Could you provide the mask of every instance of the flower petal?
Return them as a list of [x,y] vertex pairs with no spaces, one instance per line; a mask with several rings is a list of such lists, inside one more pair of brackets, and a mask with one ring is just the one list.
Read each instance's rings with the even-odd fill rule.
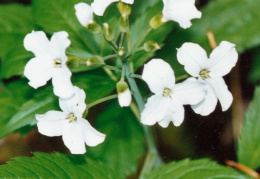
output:
[[65,53],[67,46],[68,48],[71,42],[68,38],[68,33],[64,31],[61,31],[59,32],[54,33],[52,37],[51,38],[51,44],[50,44],[53,54],[55,54],[55,57],[61,59],[63,62],[63,64],[64,66],[67,60],[66,53]]
[[82,115],[86,109],[87,106],[85,102],[86,96],[85,91],[81,89],[76,86],[74,86],[74,95],[72,97],[68,98],[59,98],[59,105],[61,109],[65,112],[70,113],[74,113],[76,117],[82,117]]
[[122,93],[119,93],[118,96],[119,105],[122,107],[126,107],[130,106],[132,99],[131,93],[129,89],[128,89]]
[[179,101],[182,104],[196,104],[202,100],[204,100],[203,99],[205,95],[205,91],[204,84],[198,80],[194,79],[196,78],[191,77],[184,81],[184,82],[176,84],[173,90],[173,92],[172,99],[175,100]]
[[117,1],[119,0],[95,0],[93,1],[95,2],[91,3],[91,7],[94,13],[99,16],[103,16],[104,13],[107,7],[112,3]]
[[185,70],[191,75],[195,77],[198,77],[201,70],[207,65],[208,61],[207,55],[204,49],[197,44],[193,43],[184,43],[181,48],[177,49],[178,50],[177,54],[177,58],[180,64],[184,65]]
[[41,86],[44,86],[47,82],[47,81],[51,79],[53,74],[53,69],[52,65],[48,59],[38,58],[32,58],[26,65],[25,67],[24,74],[29,80],[29,85],[36,89]]
[[203,116],[207,116],[208,115],[214,111],[217,104],[217,98],[215,93],[213,89],[208,85],[204,85],[206,90],[206,94],[204,99],[197,104],[191,106],[195,113],[199,114]]
[[145,107],[141,114],[141,122],[144,124],[149,125],[153,125],[157,122],[162,120],[165,116],[168,110],[169,106],[171,102],[170,98],[166,97],[164,97],[161,95],[154,95],[150,97],[145,105]]
[[37,115],[35,116],[38,122],[37,123],[38,130],[41,134],[52,137],[55,136],[59,136],[63,134],[63,130],[65,121],[65,119],[67,116],[67,114],[62,112],[56,111],[50,111],[42,115]]
[[195,0],[163,0],[164,5],[163,12],[163,18],[166,22],[166,20],[171,20],[175,21],[179,23],[181,27],[185,29],[188,28],[192,25],[190,21],[195,18],[201,18],[201,12],[197,10],[197,9],[195,6]]
[[206,79],[206,81],[213,89],[216,95],[220,102],[222,107],[222,111],[226,111],[231,105],[233,101],[233,97],[231,93],[228,89],[227,85],[225,83],[224,79],[221,77],[217,77],[219,78],[213,78],[215,79],[209,78],[211,79]]
[[50,43],[47,37],[43,31],[34,31],[28,34],[27,34],[24,40],[24,46],[27,51],[29,51],[33,52],[36,57],[51,58],[55,55],[53,53],[52,55],[52,50],[50,47]]
[[54,75],[53,73],[52,81],[54,89],[54,94],[62,98],[70,98],[74,93],[74,88],[72,84],[70,79],[71,75],[71,73],[67,66],[64,66],[60,68],[58,66],[54,71]]
[[122,0],[122,2],[129,4],[133,4],[134,2],[134,0]]
[[64,126],[64,131],[62,137],[63,141],[66,146],[70,150],[72,154],[84,154],[86,151],[85,144],[83,136],[83,129],[82,125],[80,125],[77,121],[73,122],[70,122],[67,120]]
[[222,41],[220,45],[216,48],[213,51],[210,56],[210,69],[209,67],[211,77],[219,76],[218,77],[224,76],[230,72],[232,68],[236,65],[238,58],[238,54],[235,48],[235,44],[225,41]]
[[92,9],[88,4],[84,3],[81,2],[81,3],[76,4],[74,7],[76,11],[76,14],[77,18],[82,26],[86,27],[88,24],[93,23],[93,13]]
[[142,76],[143,80],[147,83],[149,87],[152,92],[158,94],[162,94],[165,87],[170,88],[172,88],[175,84],[175,79],[174,72],[168,63],[167,63],[161,59],[152,59],[151,61],[144,65],[144,68]]
[[79,124],[82,125],[83,129],[83,138],[87,145],[90,146],[96,146],[101,143],[105,140],[106,135],[97,131],[97,130],[93,128],[87,120],[81,118],[79,119],[78,120]]

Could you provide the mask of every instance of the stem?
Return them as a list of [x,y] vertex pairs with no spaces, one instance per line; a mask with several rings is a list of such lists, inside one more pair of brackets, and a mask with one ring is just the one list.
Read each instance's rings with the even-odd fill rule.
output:
[[123,65],[122,70],[121,77],[121,81],[125,81],[126,68],[125,65]]
[[110,69],[111,69],[111,66],[109,66],[105,65],[103,68],[104,70],[113,81],[117,81],[117,77],[114,75]]
[[141,75],[135,74],[130,74],[130,77],[133,78],[137,78],[141,80],[143,80]]
[[108,96],[107,96],[98,100],[95,101],[87,105],[87,110],[96,105],[104,102],[109,100],[117,98],[119,96],[116,94]]
[[122,47],[124,41],[124,37],[125,33],[121,32],[120,40],[119,45],[119,47]]
[[128,29],[126,33],[127,43],[128,51],[131,51],[131,43],[130,32],[130,28],[128,25]]
[[150,27],[147,29],[146,30],[139,38],[134,45],[133,49],[137,48],[139,44],[143,39],[152,29],[152,27]]
[[107,60],[112,58],[116,58],[117,56],[117,54],[111,54],[113,55],[109,55],[101,58],[103,58],[103,60]]
[[176,82],[179,81],[183,80],[189,77],[189,76],[190,75],[186,74],[184,75],[183,75],[176,77]]

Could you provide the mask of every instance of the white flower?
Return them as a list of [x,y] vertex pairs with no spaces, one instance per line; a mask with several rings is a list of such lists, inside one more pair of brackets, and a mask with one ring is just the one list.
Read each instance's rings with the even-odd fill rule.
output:
[[175,84],[175,79],[174,72],[171,68],[169,64],[160,59],[154,59],[148,63],[144,66],[144,70],[142,76],[148,85],[151,91],[155,94],[149,98],[141,115],[141,123],[148,125],[153,125],[157,122],[163,127],[167,127],[171,121],[172,121],[175,126],[179,126],[183,122],[184,118],[184,109],[183,105],[188,104],[196,104],[204,98],[205,92],[203,86],[203,84],[194,78],[190,78],[179,84]]
[[65,53],[66,48],[70,45],[70,41],[68,38],[68,33],[64,31],[58,32],[53,35],[49,41],[44,32],[40,31],[34,31],[31,33],[27,34],[24,40],[24,45],[25,49],[34,53],[35,57],[28,62],[25,67],[24,74],[29,80],[29,85],[36,88],[43,86],[47,83],[47,81],[51,79],[54,87],[54,94],[60,97],[67,98],[73,95],[73,86],[70,79],[72,74],[66,65],[67,57]]
[[171,20],[178,22],[181,27],[185,29],[191,27],[191,19],[197,18],[201,18],[202,13],[196,9],[195,4],[195,0],[163,0],[164,5],[163,12],[163,17],[162,21],[166,21]]
[[[91,5],[92,9],[95,14],[99,16],[103,16],[104,13],[106,9],[111,3],[119,1],[119,0],[94,0],[93,4],[92,2]],[[129,4],[133,4],[134,2],[134,0],[121,0],[123,2]]]
[[238,55],[235,49],[235,44],[225,41],[224,41],[216,48],[215,48],[208,59],[206,52],[199,45],[192,43],[186,43],[178,50],[177,57],[179,62],[184,65],[185,69],[188,73],[194,77],[198,77],[199,81],[204,82],[205,86],[207,92],[205,98],[201,102],[197,104],[192,106],[193,110],[197,113],[203,115],[207,115],[211,113],[215,109],[217,102],[217,98],[220,101],[223,111],[225,111],[231,106],[233,99],[232,95],[228,89],[226,84],[222,77],[229,73],[232,68],[237,63]]
[[93,13],[92,9],[88,4],[84,3],[79,3],[74,6],[74,7],[76,11],[76,15],[81,25],[85,27],[89,24],[93,23],[94,22],[93,19]]
[[86,152],[85,143],[89,146],[95,146],[103,142],[105,138],[105,135],[99,132],[92,127],[88,121],[82,118],[82,116],[86,108],[85,99],[86,96],[84,91],[78,88],[79,87],[74,87],[75,92],[73,97],[69,99],[60,99],[59,102],[61,108],[64,112],[56,111],[50,111],[42,115],[36,115],[38,129],[41,134],[52,137],[55,136],[62,136],[64,143],[69,149],[73,154],[82,154]]
[[132,99],[131,93],[129,89],[128,89],[123,92],[118,94],[118,98],[119,104],[121,107],[126,107],[130,106]]

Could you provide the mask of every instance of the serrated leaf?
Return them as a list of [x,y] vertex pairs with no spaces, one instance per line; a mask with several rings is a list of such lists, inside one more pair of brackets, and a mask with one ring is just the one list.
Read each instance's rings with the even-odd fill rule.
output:
[[26,63],[31,56],[31,54],[24,49],[23,44],[23,40],[26,34],[33,30],[32,19],[31,8],[30,6],[26,6],[19,4],[11,4],[7,5],[0,5],[0,40],[1,38],[0,45],[0,57],[2,60],[0,71],[0,78],[8,78],[15,75],[19,75],[23,74],[23,70]]
[[260,142],[259,144],[260,138],[260,129],[259,131],[260,125],[260,111],[260,87],[256,87],[254,97],[245,116],[245,121],[242,127],[241,131],[240,138],[238,141],[238,161],[243,164],[249,167],[254,169],[258,169],[260,166],[260,159],[259,161],[260,155]]
[[[21,128],[30,125],[35,125],[36,123],[35,114],[41,114],[46,112],[50,110],[59,110],[58,103],[58,98],[53,94],[52,87],[49,86],[39,89],[38,92],[33,91],[34,94],[36,92],[36,94],[33,98],[26,102],[19,105],[21,106],[16,105],[16,112],[14,109],[9,117],[14,116],[9,120],[8,116],[6,122],[0,122],[0,138],[4,137],[4,136]],[[114,89],[115,85],[113,81],[106,79],[109,77],[104,77],[93,75],[89,75],[85,73],[81,73],[73,76],[73,84],[85,90],[87,95],[87,103],[90,103],[97,99],[101,98],[109,93]],[[12,105],[12,101],[8,102]],[[1,107],[4,106],[2,103]]]
[[103,164],[92,160],[83,156],[67,156],[63,154],[57,153],[50,154],[38,153],[34,153],[34,157],[28,158],[30,157],[18,157],[4,165],[0,166],[0,178],[50,178],[48,179],[57,178],[67,179],[76,178],[84,178],[99,179],[103,178],[110,179],[119,179],[120,177],[113,171]]
[[208,159],[202,159],[191,161],[188,159],[187,159],[177,162],[172,162],[168,164],[162,166],[156,169],[146,176],[145,179],[192,179],[196,178],[203,179],[215,179],[219,178],[228,179],[248,179],[252,178],[243,174],[238,172],[231,168],[217,164],[217,163]]
[[143,153],[144,151],[144,134],[142,129],[140,125],[137,120],[129,109],[124,108],[120,108],[118,102],[115,103],[107,107],[98,117],[95,124],[95,127],[107,135],[106,140],[101,144],[93,149],[93,153],[90,148],[89,153],[90,155],[102,161],[126,178],[130,174],[136,172],[137,168],[138,161]]

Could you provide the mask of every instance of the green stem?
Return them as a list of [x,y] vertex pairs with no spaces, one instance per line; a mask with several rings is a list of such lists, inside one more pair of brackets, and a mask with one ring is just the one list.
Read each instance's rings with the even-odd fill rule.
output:
[[183,75],[176,77],[176,81],[175,79],[176,82],[179,81],[183,80],[189,77],[189,76],[190,75],[186,74],[184,75]]
[[107,96],[98,100],[91,103],[87,105],[87,110],[96,105],[104,102],[109,100],[117,98],[119,96],[116,94],[108,96]]
[[128,31],[126,33],[127,43],[128,51],[131,51],[131,42],[130,33],[130,29],[128,26]]
[[[104,70],[107,74],[113,81],[117,81],[117,78],[110,69],[111,69],[111,66],[109,66],[105,65],[103,68]],[[113,70],[114,70],[114,69],[113,68]]]
[[136,42],[133,47],[133,49],[137,48],[139,44],[143,39],[152,29],[152,27],[150,27],[147,29],[146,30],[139,38]]
[[117,54],[111,54],[113,55],[109,55],[101,58],[103,58],[103,60],[107,60],[112,58],[116,58],[117,56]]
[[125,35],[124,37],[125,33],[123,32],[121,32],[120,40],[119,45],[119,47],[122,47],[124,40]]
[[122,70],[121,77],[121,81],[125,81],[125,77],[126,69],[125,65],[123,65]]
[[137,78],[141,80],[143,80],[141,75],[135,74],[130,74],[130,77],[133,78]]

